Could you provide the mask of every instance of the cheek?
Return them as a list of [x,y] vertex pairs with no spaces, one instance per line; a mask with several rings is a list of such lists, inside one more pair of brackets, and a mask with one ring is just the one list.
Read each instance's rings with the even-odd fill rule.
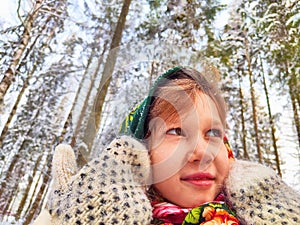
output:
[[154,164],[164,161],[170,161],[167,159],[171,159],[176,151],[176,147],[171,143],[164,142],[157,145],[156,144],[155,148],[150,148],[150,155],[151,163]]
[[230,164],[231,160],[228,158],[228,154],[226,149],[222,149],[222,150],[218,155],[215,161],[215,165],[219,173],[224,180],[227,176],[229,172]]
[[[156,183],[153,185],[154,187],[158,192],[162,196],[165,198],[169,198],[169,195],[172,195],[174,190],[176,190],[176,188],[170,189],[170,187],[175,187],[177,186],[175,181],[174,177],[170,177],[170,178],[164,180],[164,181],[157,183]],[[176,196],[175,194],[174,196]]]
[[157,148],[155,149],[151,149],[150,154],[150,159],[152,164],[155,164],[165,160],[170,156],[170,152],[169,154],[168,150],[164,150],[161,148]]
[[160,147],[156,149],[152,149],[150,153],[151,166],[153,183],[159,183],[165,181],[173,176],[183,167],[182,165],[182,161],[181,157],[178,156],[179,152],[180,151],[177,151],[169,145],[161,145]]

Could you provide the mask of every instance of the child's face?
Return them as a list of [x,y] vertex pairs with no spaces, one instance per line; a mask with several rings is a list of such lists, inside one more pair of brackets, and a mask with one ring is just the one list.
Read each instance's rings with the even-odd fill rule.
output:
[[210,97],[199,91],[196,101],[195,107],[172,122],[164,122],[163,118],[159,119],[152,128],[149,140],[153,175],[154,187],[164,198],[173,203],[182,207],[195,207],[206,202],[214,200],[221,190],[223,182],[227,175],[229,170],[229,161],[227,151],[223,141],[224,133],[224,129],[215,104]]

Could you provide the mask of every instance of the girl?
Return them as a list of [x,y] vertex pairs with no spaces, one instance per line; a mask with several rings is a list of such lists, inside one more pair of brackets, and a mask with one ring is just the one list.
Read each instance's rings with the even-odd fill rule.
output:
[[113,141],[107,148],[100,152],[100,156],[89,163],[73,176],[68,175],[67,171],[77,171],[74,167],[74,154],[68,146],[59,146],[55,153],[53,163],[53,176],[54,184],[46,211],[48,224],[155,224],[199,224],[203,225],[234,224],[300,224],[300,199],[298,194],[282,182],[280,178],[270,169],[254,163],[238,161],[234,159],[225,135],[226,115],[224,101],[212,83],[207,81],[202,74],[192,68],[175,67],[164,74],[157,79],[145,100],[128,115],[121,127],[121,134],[127,135]]
[[[223,99],[211,82],[210,84],[198,71],[189,68],[175,67],[167,72],[158,79],[151,90],[149,95],[140,106],[135,109],[125,121],[122,126],[122,132],[128,134],[132,133],[137,138],[145,141],[149,150],[152,167],[152,184],[148,191],[148,196],[152,201],[155,223],[160,224],[165,222],[181,224],[188,211],[193,208],[217,199],[218,207],[225,212],[226,207],[222,201],[222,189],[224,181],[228,174],[230,163],[233,158],[232,152],[226,140],[225,134],[226,116],[225,104]],[[237,220],[233,217],[233,213],[228,209],[222,222],[230,221],[234,224],[239,224]]]

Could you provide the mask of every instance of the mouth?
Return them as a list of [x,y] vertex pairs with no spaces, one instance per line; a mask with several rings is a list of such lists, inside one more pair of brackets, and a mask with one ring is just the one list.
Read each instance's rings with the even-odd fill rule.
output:
[[182,181],[200,187],[208,187],[212,185],[215,181],[216,177],[209,173],[196,173],[194,174],[188,175],[181,178]]

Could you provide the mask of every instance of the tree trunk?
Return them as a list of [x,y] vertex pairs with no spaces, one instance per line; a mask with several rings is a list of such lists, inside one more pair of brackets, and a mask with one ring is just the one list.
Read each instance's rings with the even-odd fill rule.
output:
[[[21,179],[24,175],[26,171],[22,169],[24,166],[24,161],[20,160],[21,154],[21,150],[26,148],[25,147],[27,139],[25,138],[24,137],[21,144],[18,148],[17,154],[14,155],[12,160],[11,161],[4,180],[0,185],[0,190],[2,190],[0,193],[0,204],[4,199],[5,205],[0,207],[0,215],[7,215],[9,212],[9,208],[15,196],[18,191],[18,187],[19,183],[15,180],[14,181],[9,183],[10,185],[8,189],[6,180],[7,181],[14,179]],[[34,115],[31,117],[33,121],[37,120],[38,117],[40,113],[40,111],[42,107],[38,108]],[[33,130],[29,129],[25,131],[27,132],[22,136],[26,137],[30,137],[29,133]],[[43,103],[45,99],[45,95],[39,97],[39,102]],[[21,162],[20,164],[19,166],[19,162]],[[14,192],[10,191],[13,190]],[[41,162],[36,162],[39,163]]]
[[[90,118],[93,118],[93,113],[89,113],[88,110],[89,106],[89,102],[91,95],[92,90],[94,86],[97,75],[99,72],[100,67],[103,61],[103,57],[101,56],[97,61],[97,64],[92,76],[90,85],[87,91],[86,97],[78,119],[72,140],[71,145],[74,146],[76,142],[76,138],[80,138],[80,133],[83,128],[84,132],[83,136],[96,136],[92,133],[96,133],[95,126],[95,124],[89,123]],[[89,145],[87,149],[79,149],[77,159],[79,167],[80,167],[87,163],[89,155],[90,152],[86,152],[87,150],[90,151],[93,140],[87,140],[83,137],[82,136],[82,140],[85,144]],[[88,115],[86,125],[84,122],[85,118],[88,113]],[[105,45],[104,47],[103,53],[102,55],[104,54],[105,50]],[[88,133],[87,135],[85,134]]]
[[0,107],[3,103],[3,100],[6,93],[8,89],[12,83],[16,75],[16,69],[29,42],[31,37],[30,34],[33,24],[37,17],[40,9],[42,5],[43,0],[36,0],[32,11],[27,17],[23,25],[24,25],[24,31],[22,35],[20,40],[20,44],[16,51],[14,53],[12,59],[8,68],[5,72],[4,76],[0,83]]
[[265,77],[263,65],[262,60],[260,57],[262,75],[263,81],[264,90],[266,98],[266,102],[267,104],[269,121],[271,128],[271,133],[273,146],[275,157],[277,171],[279,176],[282,176],[282,174],[280,166],[280,161],[279,154],[277,146],[277,140],[275,136],[275,133],[276,131],[274,122],[269,99],[269,95],[267,86]]
[[245,109],[244,102],[244,98],[242,89],[241,84],[241,77],[240,72],[238,69],[239,85],[239,95],[240,99],[239,100],[240,104],[241,116],[242,132],[242,136],[243,152],[243,158],[246,159],[250,159],[247,149],[246,140],[246,132],[245,119],[244,114],[246,110]]
[[[294,119],[294,122],[297,134],[298,142],[299,148],[300,146],[300,119],[297,107],[297,99],[295,95],[296,92],[293,91],[293,80],[291,77],[288,82],[289,84],[289,89],[292,106]],[[299,106],[298,107],[299,109]]]
[[[74,99],[66,121],[65,121],[62,133],[60,137],[59,136],[59,140],[60,144],[65,138],[65,135],[67,132],[68,127],[72,125],[71,124],[72,115],[74,111],[76,104],[78,104],[78,100],[80,96],[83,85],[88,73],[89,73],[89,70],[94,57],[95,57],[95,52],[93,48],[92,51],[87,61],[87,63],[85,71],[79,83],[79,87],[78,88]],[[80,127],[78,126],[82,123],[78,122],[81,120],[78,120],[77,123],[75,130],[72,137],[71,143],[68,143],[73,147],[74,147],[79,130]],[[84,109],[82,108],[81,114],[85,114],[84,113],[86,109]],[[87,98],[89,97],[88,95]]]
[[[52,153],[48,152],[46,160],[45,159],[46,164],[44,164],[44,173],[40,173],[39,180],[41,179],[42,184],[37,191],[35,187],[36,196],[35,200],[29,205],[32,206],[28,208],[26,212],[23,225],[27,225],[31,224],[35,216],[37,216],[41,209],[42,204],[44,199],[43,198],[48,189],[49,181],[50,181],[52,165],[51,166],[52,158]],[[47,146],[47,149],[51,149],[52,145],[51,146]],[[31,202],[33,200],[32,196],[31,198]]]
[[126,17],[128,13],[131,2],[131,0],[124,0],[122,9],[119,17],[114,35],[111,43],[109,52],[108,57],[104,66],[104,67],[101,79],[100,84],[98,88],[97,98],[95,102],[95,116],[96,130],[100,129],[99,128],[101,117],[103,105],[104,105],[105,97],[107,93],[116,61],[118,51],[117,47],[119,47],[120,41],[121,43],[122,33],[124,29],[126,20]]
[[286,61],[284,62],[285,70],[285,76],[288,80],[289,94],[290,95],[293,112],[295,126],[297,134],[298,144],[300,148],[300,121],[299,112],[298,114],[299,109],[297,109],[297,99],[300,97],[295,95],[300,95],[297,93],[299,93],[297,89],[297,80],[295,75],[291,74],[289,74],[288,62]]
[[[31,70],[29,72],[19,93],[16,101],[9,114],[9,116],[3,129],[0,134],[0,148],[2,145],[2,143],[8,130],[10,124],[21,100],[25,91],[28,86],[30,80],[35,71],[38,66],[38,62],[36,60]],[[42,52],[45,48],[49,47],[49,42],[51,41],[55,34],[55,31],[56,27],[52,27],[50,34],[47,37],[46,41],[44,42],[42,47],[41,50]],[[30,47],[25,55],[28,55],[31,50],[32,50],[36,43],[38,38],[41,36],[39,34],[35,39],[35,40]],[[42,29],[41,30],[43,31],[47,29],[47,22],[49,22],[52,16],[49,16],[47,20]],[[18,68],[15,70],[17,71],[20,69]]]
[[[62,142],[67,129],[70,124],[70,121],[75,108],[76,104],[78,104],[78,100],[80,96],[83,86],[85,79],[89,79],[87,77],[87,75],[89,72],[90,67],[92,60],[95,56],[95,51],[92,51],[87,62],[86,68],[84,73],[79,84],[79,86],[77,90],[76,95],[69,113],[68,115],[68,119],[65,121],[63,130],[62,134],[60,138],[60,142]],[[76,127],[74,133],[72,137],[72,140],[70,144],[73,148],[76,142],[76,138],[79,132],[80,126],[81,124],[80,119],[85,112],[86,108],[82,107],[81,108],[81,112],[78,120],[76,124]],[[87,94],[86,98],[90,97]]]
[[249,47],[249,43],[247,38],[245,38],[245,57],[246,55],[248,73],[250,85],[250,90],[252,106],[252,110],[254,127],[256,143],[258,159],[258,160],[261,164],[263,161],[263,159],[261,150],[260,145],[260,140],[258,126],[257,118],[256,105],[255,92],[253,84],[253,75],[251,67],[251,59]]

